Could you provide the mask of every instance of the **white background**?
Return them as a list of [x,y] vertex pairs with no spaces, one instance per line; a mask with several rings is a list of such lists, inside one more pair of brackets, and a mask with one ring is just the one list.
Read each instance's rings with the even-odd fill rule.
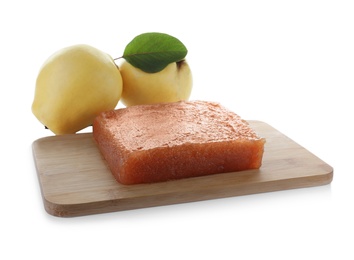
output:
[[[105,259],[322,259],[353,259],[354,210],[353,125],[354,43],[354,1],[335,0],[263,1],[190,1],[129,1],[14,1],[1,1],[0,8],[0,41],[1,133],[2,143],[0,195],[1,212],[0,217],[0,259]],[[116,57],[122,55],[125,45],[136,35],[151,31],[163,32],[176,36],[186,45],[189,51],[187,58],[193,71],[194,87],[191,99],[216,100],[245,118],[264,121],[282,132],[334,167],[334,179],[330,185],[200,202],[73,218],[59,218],[48,215],[44,210],[31,150],[32,141],[51,134],[32,116],[31,107],[37,73],[44,60],[56,50],[77,43],[87,43]]]

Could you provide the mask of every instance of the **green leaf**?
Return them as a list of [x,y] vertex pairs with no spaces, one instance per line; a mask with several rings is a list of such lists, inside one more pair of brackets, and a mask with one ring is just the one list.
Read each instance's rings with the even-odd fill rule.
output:
[[153,33],[147,33],[141,34],[135,37],[126,47],[124,51],[123,58],[127,61],[132,65],[144,71],[149,73],[153,73],[158,72],[162,70],[169,64],[173,62],[177,62],[183,60],[187,54],[187,49],[181,41],[174,37],[167,34],[161,33],[151,32]]

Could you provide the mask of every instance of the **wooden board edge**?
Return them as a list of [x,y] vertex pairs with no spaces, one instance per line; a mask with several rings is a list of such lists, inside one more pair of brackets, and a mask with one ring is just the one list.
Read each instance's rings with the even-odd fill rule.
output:
[[48,214],[58,217],[65,217],[65,218],[107,213],[155,207],[194,202],[218,199],[241,196],[257,194],[270,192],[283,191],[294,189],[307,188],[327,185],[331,183],[333,179],[333,170],[319,175],[308,177],[302,177],[294,180],[290,186],[287,180],[277,181],[271,181],[264,183],[256,183],[252,185],[236,185],[227,189],[222,189],[218,188],[212,189],[208,189],[207,193],[202,189],[191,190],[190,192],[181,194],[178,192],[167,194],[159,194],[151,196],[119,199],[107,201],[92,202],[84,204],[58,204],[50,201],[42,194],[45,209]]

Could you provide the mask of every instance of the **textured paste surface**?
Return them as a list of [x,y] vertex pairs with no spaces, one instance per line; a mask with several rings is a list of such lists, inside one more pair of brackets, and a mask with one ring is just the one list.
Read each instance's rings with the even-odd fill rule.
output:
[[93,126],[93,134],[100,150],[115,178],[122,184],[149,183],[218,173],[260,168],[261,165],[265,140],[257,135],[241,117],[216,103],[203,101],[191,101],[162,104],[134,106],[127,108],[104,112],[97,117]]

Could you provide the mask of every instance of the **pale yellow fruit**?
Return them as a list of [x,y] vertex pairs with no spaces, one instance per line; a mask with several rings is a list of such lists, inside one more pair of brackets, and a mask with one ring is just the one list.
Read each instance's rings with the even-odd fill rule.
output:
[[115,108],[121,96],[122,90],[122,80],[120,72],[113,59],[107,54],[93,47],[86,45],[75,45],[59,50],[47,59],[40,70],[36,82],[35,96],[32,106],[32,111],[41,123],[47,127],[56,134],[72,134],[92,124],[94,118],[101,112]]
[[147,104],[171,102],[175,102],[183,100],[188,100],[191,94],[193,82],[192,79],[192,74],[189,66],[186,61],[176,62],[170,64],[160,72],[154,73],[147,73],[133,66],[125,60],[119,67],[123,80],[123,91],[121,100],[124,105],[129,106],[143,104]]

